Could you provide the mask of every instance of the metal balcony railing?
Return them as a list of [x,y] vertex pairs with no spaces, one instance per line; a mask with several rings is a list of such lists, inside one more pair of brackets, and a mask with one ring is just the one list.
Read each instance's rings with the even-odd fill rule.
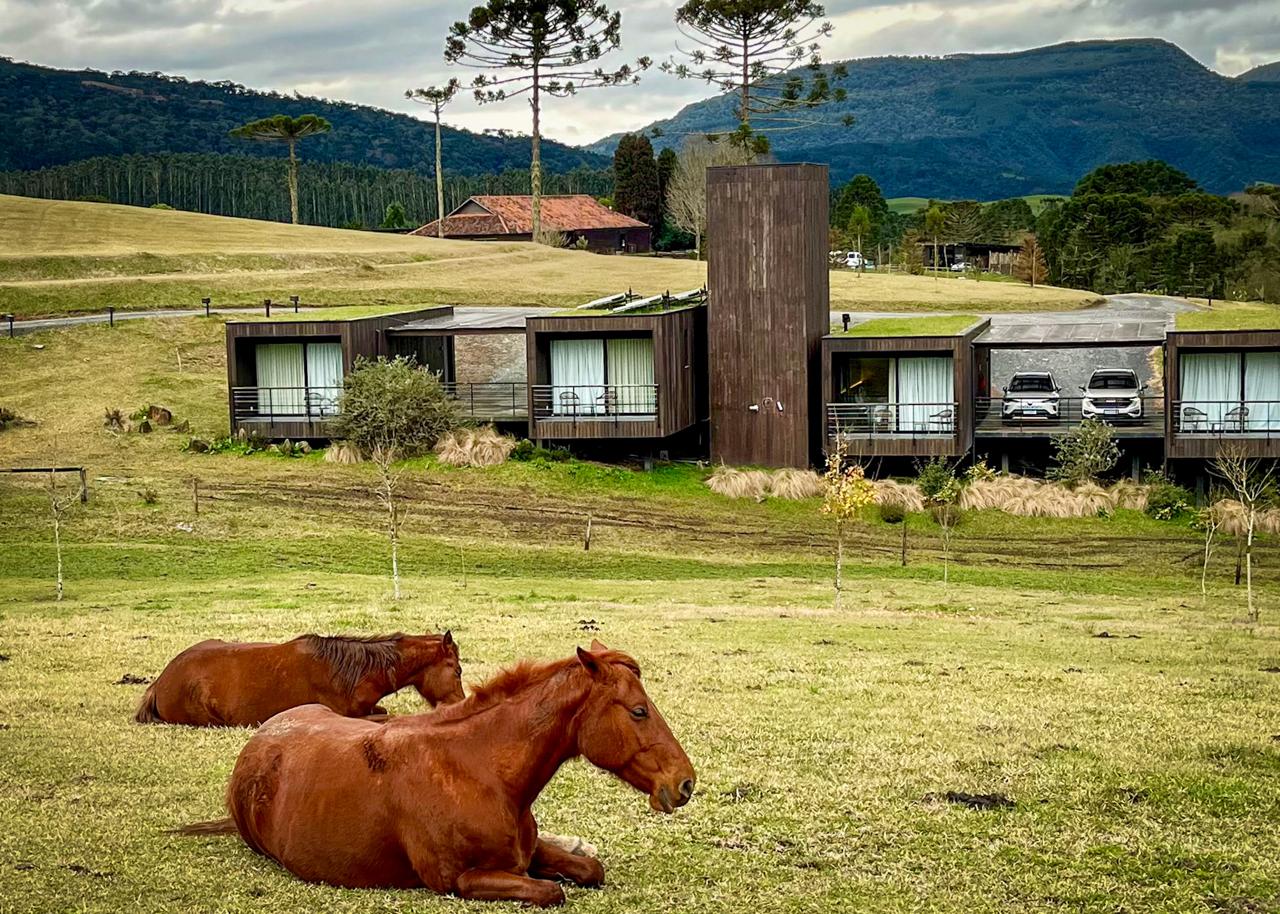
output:
[[613,421],[656,418],[659,402],[659,388],[658,384],[624,385],[535,385],[531,387],[534,416],[536,420]]
[[441,384],[446,392],[458,405],[461,413],[470,418],[486,420],[522,420],[528,417],[527,385],[523,382],[449,382]]
[[1233,400],[1176,400],[1172,402],[1171,434],[1191,437],[1280,438],[1280,400],[1259,400],[1237,399]]
[[977,434],[1004,434],[1013,432],[1058,434],[1078,428],[1085,419],[1099,420],[1115,427],[1117,432],[1138,435],[1164,434],[1164,399],[1155,395],[1141,395],[1137,397],[1059,397],[1026,395],[1019,397],[975,397],[975,429]]
[[920,403],[882,402],[878,403],[827,403],[826,408],[827,437],[834,441],[837,437],[848,438],[883,437],[889,438],[950,437],[956,435],[956,418],[959,404],[954,402]]
[[337,415],[337,404],[343,387],[235,387],[231,392],[234,422],[242,423],[284,421],[295,422],[323,422]]

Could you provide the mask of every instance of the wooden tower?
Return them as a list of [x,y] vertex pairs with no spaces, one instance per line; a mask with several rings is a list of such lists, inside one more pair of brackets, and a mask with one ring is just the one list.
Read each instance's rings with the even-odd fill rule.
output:
[[820,401],[820,341],[830,328],[828,254],[829,179],[827,166],[807,164],[716,167],[708,170],[707,189],[708,251],[708,340],[711,459],[733,465],[809,468],[820,453],[822,413]]

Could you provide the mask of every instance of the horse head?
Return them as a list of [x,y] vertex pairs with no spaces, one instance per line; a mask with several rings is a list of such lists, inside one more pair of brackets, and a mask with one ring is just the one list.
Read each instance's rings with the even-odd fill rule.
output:
[[591,650],[577,649],[578,660],[591,677],[591,686],[581,712],[578,747],[582,755],[597,766],[611,772],[633,787],[647,794],[653,810],[670,813],[690,800],[696,781],[696,775],[688,757],[641,684],[639,667],[635,660],[620,652],[611,651],[598,641],[593,641]]
[[461,701],[464,697],[459,651],[450,630],[442,636],[426,636],[418,640],[423,641],[424,661],[421,666],[403,685],[412,685],[431,707],[441,704],[450,704]]

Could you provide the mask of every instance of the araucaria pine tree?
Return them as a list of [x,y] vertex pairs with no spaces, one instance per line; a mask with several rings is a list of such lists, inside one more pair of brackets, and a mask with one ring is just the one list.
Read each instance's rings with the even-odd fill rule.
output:
[[451,79],[443,86],[434,86],[406,91],[406,98],[428,106],[432,111],[434,118],[435,183],[437,208],[437,237],[444,238],[444,201],[441,135],[441,116],[443,108],[453,99],[462,86],[457,79]]
[[[676,22],[686,46],[676,48],[685,61],[669,61],[661,68],[681,78],[700,79],[738,97],[734,112],[739,124],[731,141],[758,156],[769,151],[768,132],[799,129],[819,122],[813,110],[828,102],[845,100],[845,89],[831,86],[831,81],[848,75],[842,64],[830,68],[830,74],[821,66],[820,41],[831,35],[832,25],[824,20],[825,8],[810,0],[688,0],[676,11]],[[840,123],[852,125],[852,117],[844,116]]]
[[532,112],[531,159],[532,233],[535,240],[541,238],[541,164],[540,151],[542,96],[566,97],[582,89],[635,83],[652,62],[646,56],[611,71],[592,64],[620,46],[621,16],[597,0],[491,0],[472,9],[466,21],[454,22],[445,48],[446,61],[493,72],[480,72],[471,83],[478,103],[490,103],[527,95]]
[[312,114],[295,117],[277,115],[250,122],[230,131],[231,135],[239,138],[270,142],[282,142],[287,144],[289,153],[288,184],[292,224],[299,224],[297,165],[297,143],[303,139],[329,132],[333,127],[325,118]]

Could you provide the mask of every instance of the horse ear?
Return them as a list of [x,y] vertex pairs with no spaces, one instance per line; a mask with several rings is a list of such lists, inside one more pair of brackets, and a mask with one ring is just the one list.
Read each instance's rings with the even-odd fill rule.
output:
[[591,653],[578,646],[576,650],[578,659],[582,666],[595,678],[600,678],[603,673],[603,669],[598,659]]
[[596,653],[601,652],[606,652],[610,649],[597,639],[593,639],[591,646],[591,651]]
[[452,635],[451,630],[447,630],[442,637],[442,646],[446,648],[453,647],[455,643]]

